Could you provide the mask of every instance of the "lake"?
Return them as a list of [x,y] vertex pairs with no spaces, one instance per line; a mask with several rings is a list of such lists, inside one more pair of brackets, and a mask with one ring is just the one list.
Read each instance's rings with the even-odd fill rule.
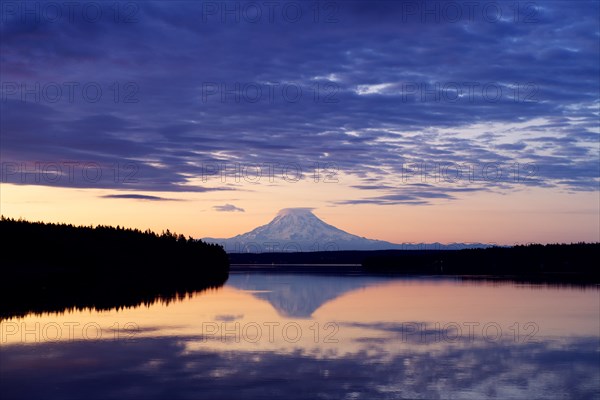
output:
[[225,286],[135,307],[100,311],[85,309],[5,319],[1,322],[0,395],[2,399],[40,398],[47,399],[399,399],[409,398],[436,399],[600,399],[600,291],[598,286],[551,285],[435,277],[403,277],[257,272],[232,272]]

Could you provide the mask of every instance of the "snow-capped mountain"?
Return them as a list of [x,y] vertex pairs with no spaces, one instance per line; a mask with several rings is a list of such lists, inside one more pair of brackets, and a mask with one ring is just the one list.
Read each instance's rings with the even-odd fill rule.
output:
[[287,208],[281,210],[272,221],[249,232],[226,239],[204,238],[205,242],[222,244],[227,252],[237,253],[294,252],[319,251],[354,250],[414,249],[434,249],[449,248],[482,247],[482,244],[470,245],[442,245],[438,243],[430,244],[396,244],[384,241],[369,239],[348,233],[329,224],[318,218],[310,208]]

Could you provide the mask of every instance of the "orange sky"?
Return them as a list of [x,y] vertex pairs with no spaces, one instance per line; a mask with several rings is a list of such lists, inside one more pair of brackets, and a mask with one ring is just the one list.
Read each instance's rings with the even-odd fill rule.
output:
[[[195,237],[229,237],[246,232],[270,221],[281,207],[313,207],[315,214],[326,222],[356,235],[398,243],[471,242],[506,244],[537,242],[541,243],[589,241],[600,241],[600,227],[599,198],[597,192],[581,192],[571,193],[541,188],[525,188],[519,191],[462,193],[454,200],[433,200],[431,205],[331,205],[355,195],[356,189],[351,188],[353,181],[349,178],[336,183],[326,184],[308,181],[275,186],[249,184],[234,192],[180,193],[146,193],[178,201],[155,201],[128,199],[107,199],[100,196],[115,193],[115,190],[54,188],[45,186],[2,184],[0,190],[1,213],[7,217],[88,225],[107,224],[159,231],[167,229]],[[246,212],[221,212],[214,210],[214,205],[233,204]]]

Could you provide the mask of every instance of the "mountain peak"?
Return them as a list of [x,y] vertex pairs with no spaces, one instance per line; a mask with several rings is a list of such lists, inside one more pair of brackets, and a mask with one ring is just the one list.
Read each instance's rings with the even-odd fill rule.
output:
[[343,250],[390,249],[397,245],[391,243],[363,238],[344,231],[323,221],[312,212],[313,208],[304,207],[286,208],[280,210],[272,221],[243,234],[227,239],[218,239],[206,238],[207,241],[220,243],[231,252],[274,252],[281,251],[286,252],[293,251],[297,252],[310,251]]
[[[207,243],[217,243],[223,245],[226,251],[234,253],[242,253],[253,252],[257,253],[276,252],[295,252],[341,250],[370,250],[401,249],[424,250],[423,244],[396,244],[384,241],[369,239],[346,232],[322,220],[312,212],[313,208],[305,207],[281,209],[273,220],[248,232],[226,239],[204,238]],[[480,244],[467,245],[461,244],[455,248],[478,247],[486,247]],[[441,249],[446,246],[435,244],[435,248]]]
[[285,208],[280,210],[277,214],[277,216],[283,216],[296,215],[300,216],[305,215],[314,215],[312,212],[313,208],[309,208],[303,207],[305,208]]

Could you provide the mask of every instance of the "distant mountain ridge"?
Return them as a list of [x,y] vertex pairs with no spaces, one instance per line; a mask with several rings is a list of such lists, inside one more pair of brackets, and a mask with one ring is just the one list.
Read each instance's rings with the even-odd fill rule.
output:
[[204,242],[221,244],[227,252],[232,253],[304,252],[355,250],[371,250],[402,249],[411,250],[481,248],[490,246],[480,243],[468,244],[460,243],[445,245],[439,243],[423,244],[398,244],[362,237],[346,232],[327,223],[320,219],[313,213],[311,208],[287,208],[279,211],[274,219],[267,224],[258,227],[249,232],[225,239],[211,238],[202,238]]

